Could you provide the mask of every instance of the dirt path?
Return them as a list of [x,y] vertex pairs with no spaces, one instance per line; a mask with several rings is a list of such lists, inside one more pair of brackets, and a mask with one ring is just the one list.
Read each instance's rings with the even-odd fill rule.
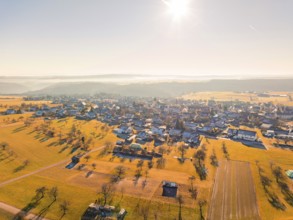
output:
[[[21,213],[21,210],[13,206],[0,202],[0,209],[1,209],[13,215],[17,215],[17,214]],[[40,220],[50,220],[46,218],[41,218],[31,213],[27,213],[29,214],[25,215],[25,219]]]
[[[0,183],[0,187],[2,187],[6,185],[22,179],[33,175],[39,173],[43,171],[60,165],[65,164],[69,162],[69,159],[65,159],[65,160],[60,161],[56,163],[50,165],[39,169],[30,173],[24,175],[8,180],[5,181]],[[94,149],[84,154],[83,156],[85,156],[91,153],[95,152],[104,148],[106,146],[102,146]]]

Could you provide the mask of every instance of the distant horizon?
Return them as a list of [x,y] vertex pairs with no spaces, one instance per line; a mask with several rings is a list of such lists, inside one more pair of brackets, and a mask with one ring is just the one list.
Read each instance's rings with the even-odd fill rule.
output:
[[51,74],[37,75],[33,74],[29,74],[21,75],[23,74],[10,75],[0,74],[0,78],[85,78],[96,77],[100,78],[105,77],[103,78],[114,77],[128,77],[126,76],[132,77],[153,78],[158,77],[167,79],[171,77],[182,78],[203,78],[211,80],[216,79],[231,79],[235,80],[240,79],[238,80],[246,79],[244,80],[251,79],[293,79],[293,72],[292,75],[277,75],[279,74],[273,75],[258,75],[254,76],[250,75],[240,76],[241,75],[223,74],[187,74],[154,74],[156,73],[151,74],[129,73],[107,73],[85,74],[80,73],[70,74],[63,74],[53,73]]

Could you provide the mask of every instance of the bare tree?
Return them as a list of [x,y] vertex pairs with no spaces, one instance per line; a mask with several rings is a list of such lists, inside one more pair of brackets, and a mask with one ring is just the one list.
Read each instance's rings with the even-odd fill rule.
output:
[[70,204],[69,201],[65,200],[59,205],[59,206],[61,213],[62,211],[62,216],[59,218],[61,219],[66,215],[69,209]]
[[86,162],[88,162],[88,160],[92,157],[90,155],[86,155],[84,158],[86,159]]
[[150,170],[153,166],[153,161],[151,160],[149,161],[148,162],[148,167]]
[[145,160],[139,160],[137,164],[138,169],[139,168],[143,167],[144,161]]
[[139,212],[142,216],[144,220],[147,220],[149,216],[150,207],[149,203],[147,203],[143,204],[143,205],[139,207]]
[[44,186],[37,188],[36,191],[36,198],[37,196],[38,200],[41,200],[43,197],[44,199],[45,193],[47,190],[48,189]]
[[[207,151],[207,149],[206,144],[202,144],[201,148],[203,151]],[[206,138],[206,142],[209,143],[208,138]]]
[[271,182],[273,181],[266,176],[262,175],[260,176],[261,178],[261,182],[265,190],[267,191],[267,186],[268,188],[271,184]]
[[30,161],[29,160],[25,160],[24,162],[23,160],[23,166],[25,167],[29,165]]
[[114,171],[114,174],[113,174],[111,179],[113,183],[115,183],[121,181],[124,177],[126,173],[126,168],[123,166],[117,166]]
[[95,171],[96,167],[96,164],[94,163],[93,162],[92,167]]
[[2,147],[2,150],[4,150],[10,145],[6,142],[1,142],[0,146]]
[[206,154],[203,150],[199,150],[194,154],[194,158],[198,159],[199,164],[201,167],[201,161],[204,161],[206,156]]
[[222,150],[227,160],[229,160],[229,155],[225,142],[223,142],[222,145]]
[[102,196],[103,204],[104,205],[108,204],[112,199],[115,191],[115,187],[110,183],[106,183],[101,186],[101,191],[97,193],[100,194]]
[[178,149],[180,153],[181,161],[184,162],[184,157],[186,153],[186,149],[184,145],[185,144],[183,144],[179,146]]
[[182,220],[182,206],[184,203],[183,196],[182,195],[178,195],[176,199],[177,199],[179,205],[178,220]]
[[279,179],[280,180],[284,179],[284,177],[281,167],[277,166],[276,167],[272,167],[272,171],[276,179],[276,182],[279,183]]
[[166,163],[166,160],[163,156],[157,160],[157,168],[162,169],[165,167]]
[[198,203],[200,210],[200,219],[203,220],[205,219],[203,213],[203,208],[207,203],[207,201],[203,199],[200,199],[198,202]]
[[196,187],[194,187],[194,182],[196,178],[194,177],[196,176],[190,176],[189,178],[190,184],[190,188],[189,190],[191,194],[191,197],[194,199],[198,198],[197,197],[198,192]]
[[213,148],[213,152],[210,157],[211,163],[211,165],[216,166],[218,166],[218,160],[214,149]]
[[54,188],[53,186],[49,192],[49,195],[53,198],[53,202],[55,202],[57,200],[58,194],[58,187],[54,186]]
[[159,153],[163,155],[165,152],[166,154],[166,149],[162,146],[160,146],[158,150]]

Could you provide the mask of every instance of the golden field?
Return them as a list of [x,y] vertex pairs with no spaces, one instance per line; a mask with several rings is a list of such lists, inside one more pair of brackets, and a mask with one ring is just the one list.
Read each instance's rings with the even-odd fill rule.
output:
[[[183,219],[199,219],[198,199],[206,199],[208,203],[204,210],[205,217],[207,214],[207,210],[210,203],[215,176],[216,168],[210,164],[210,156],[214,150],[219,161],[225,160],[221,144],[225,142],[231,160],[245,161],[249,162],[256,191],[258,208],[262,219],[271,220],[292,219],[293,213],[293,208],[284,200],[283,195],[276,182],[270,167],[271,162],[279,166],[284,170],[293,169],[293,152],[276,148],[271,145],[274,140],[264,139],[258,130],[259,136],[263,139],[268,151],[246,147],[238,142],[222,139],[217,140],[202,138],[202,144],[207,147],[205,163],[208,170],[207,180],[200,181],[193,164],[194,160],[187,159],[184,163],[180,163],[176,157],[181,156],[177,146],[163,146],[167,150],[165,154],[166,164],[163,169],[156,168],[156,159],[154,159],[154,167],[148,171],[147,185],[143,188],[144,173],[147,169],[147,162],[142,166],[143,175],[136,184],[133,180],[137,167],[138,160],[121,159],[108,154],[101,156],[101,151],[92,152],[89,159],[82,158],[79,164],[86,164],[82,171],[75,168],[69,170],[65,168],[66,163],[70,162],[72,156],[85,151],[78,149],[72,153],[73,148],[65,144],[60,144],[58,134],[66,137],[74,124],[86,139],[93,139],[89,149],[99,148],[109,141],[114,143],[117,139],[110,128],[105,129],[105,125],[96,121],[80,121],[70,118],[59,120],[54,120],[49,124],[49,128],[55,130],[56,136],[52,138],[47,137],[35,128],[47,123],[40,119],[36,119],[29,127],[24,126],[22,119],[11,123],[11,117],[20,118],[16,116],[0,116],[0,142],[7,142],[10,146],[5,150],[0,149],[0,184],[8,180],[37,171],[41,168],[63,161],[65,162],[0,187],[0,201],[14,206],[21,209],[27,206],[35,195],[35,189],[44,186],[49,189],[58,186],[58,198],[44,215],[50,219],[59,219],[62,214],[59,208],[60,203],[65,200],[70,202],[69,210],[63,219],[78,219],[90,203],[95,201],[98,197],[97,193],[100,189],[102,184],[108,182],[116,167],[122,164],[126,169],[126,177],[116,185],[116,190],[113,205],[119,204],[128,211],[127,219],[142,219],[142,207],[150,206],[149,219],[154,219],[155,214],[160,219],[176,219],[178,215],[178,202],[174,199],[165,198],[161,196],[161,184],[162,180],[176,181],[179,185],[179,193],[184,196],[184,201],[182,213]],[[286,206],[286,211],[281,211],[273,208],[269,202],[260,182],[260,178],[256,160],[273,183],[270,190],[277,194],[279,198]],[[188,190],[190,183],[188,179],[191,175],[196,177],[195,184],[199,192],[197,201],[192,199]],[[52,198],[47,194],[31,212],[37,214],[51,202]],[[191,158],[197,149],[188,149],[185,158]],[[22,169],[18,170],[27,159],[30,163]],[[287,178],[286,181],[293,190],[293,182]],[[152,151],[153,145],[146,145],[147,149]],[[9,215],[3,214],[0,210],[0,215],[6,216],[9,220]],[[9,150],[13,152],[12,156],[8,155]],[[31,115],[23,115],[28,118]],[[87,176],[90,170],[92,174]],[[91,165],[95,163],[95,168]]]
[[188,94],[182,96],[183,99],[190,100],[205,100],[226,101],[238,101],[256,103],[260,103],[271,102],[275,104],[278,104],[292,106],[293,104],[293,100],[290,100],[289,96],[293,97],[293,93],[291,92],[270,92],[267,94],[276,95],[287,95],[284,97],[260,97],[255,94],[251,93],[226,92],[198,92],[194,93]]

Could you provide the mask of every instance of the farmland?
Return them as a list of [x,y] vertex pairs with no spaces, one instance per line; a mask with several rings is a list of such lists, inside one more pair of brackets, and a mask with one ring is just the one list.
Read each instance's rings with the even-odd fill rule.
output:
[[277,92],[271,93],[273,92],[267,93],[268,97],[259,96],[256,94],[252,93],[230,92],[196,92],[198,93],[194,93],[183,95],[182,98],[189,100],[204,100],[225,101],[239,101],[255,103],[262,103],[271,102],[275,104],[280,104],[292,106],[293,102],[291,98],[293,94],[289,92]]
[[222,220],[235,219],[260,219],[257,206],[256,197],[253,180],[251,174],[250,166],[248,162],[230,161],[222,161],[218,169],[216,174],[214,187],[211,202],[208,218],[212,220],[215,219]]
[[[29,211],[37,215],[51,203],[50,189],[58,187],[58,198],[43,215],[48,219],[59,219],[62,214],[58,208],[63,201],[70,201],[69,212],[62,218],[70,220],[82,215],[89,204],[99,198],[98,193],[102,185],[110,182],[116,167],[123,166],[126,170],[124,178],[115,184],[115,193],[112,204],[124,208],[128,211],[127,219],[142,219],[143,214],[148,215],[151,220],[157,215],[157,219],[176,219],[178,215],[178,201],[174,198],[168,198],[162,197],[162,180],[175,181],[179,186],[179,192],[183,197],[182,215],[184,220],[200,218],[199,200],[208,201],[202,211],[203,216],[213,219],[258,219],[258,212],[261,219],[275,220],[282,219],[289,219],[293,214],[293,209],[284,198],[283,194],[276,181],[271,169],[271,163],[285,170],[293,168],[292,151],[273,147],[274,139],[264,139],[264,144],[268,146],[268,150],[263,150],[247,147],[238,142],[226,139],[216,139],[201,137],[201,144],[196,148],[188,148],[184,153],[185,158],[184,162],[179,160],[181,142],[173,145],[164,144],[160,147],[153,147],[153,141],[142,146],[149,151],[155,150],[157,152],[163,149],[165,162],[164,167],[157,167],[158,159],[153,159],[153,168],[148,168],[148,161],[144,161],[139,168],[139,160],[114,157],[110,150],[106,151],[102,150],[109,142],[114,143],[118,138],[111,132],[116,126],[110,126],[96,120],[87,121],[77,120],[73,117],[47,121],[42,118],[34,118],[29,126],[24,124],[26,118],[30,117],[32,113],[19,115],[0,116],[0,142],[8,143],[7,149],[0,149],[0,174],[0,194],[0,201],[21,209],[26,208],[33,200],[36,195],[36,190],[45,186],[46,192],[38,204]],[[278,210],[269,203],[267,195],[262,186],[259,171],[260,166],[263,172],[272,182],[268,190],[276,194],[281,202],[286,206],[286,210]],[[200,150],[204,151],[206,155],[202,162],[209,171],[206,179],[201,180],[195,169],[194,164],[198,162],[193,155]],[[72,156],[89,152],[90,158],[81,157],[79,165],[69,170],[64,167],[70,161]],[[91,141],[86,151],[77,146],[82,136]],[[190,192],[190,179],[193,175],[195,178],[193,183],[197,191],[197,199],[192,198]],[[219,167],[211,164],[210,158],[212,154],[216,155],[220,163]],[[226,156],[223,152],[222,145],[226,146],[230,161],[226,162]],[[43,130],[55,132],[56,136],[48,136]],[[286,177],[284,181],[292,188],[292,182]],[[70,143],[61,142],[63,138],[71,139]],[[135,182],[135,176],[139,170],[141,175]],[[26,175],[24,179],[14,179]],[[1,184],[9,180],[14,180],[6,184]],[[22,101],[12,103],[20,105]],[[263,138],[259,130],[257,130],[259,136]],[[93,148],[99,150],[90,152]],[[224,207],[217,206],[222,203]],[[227,212],[221,212],[222,208]],[[147,184],[143,185],[146,179]]]

